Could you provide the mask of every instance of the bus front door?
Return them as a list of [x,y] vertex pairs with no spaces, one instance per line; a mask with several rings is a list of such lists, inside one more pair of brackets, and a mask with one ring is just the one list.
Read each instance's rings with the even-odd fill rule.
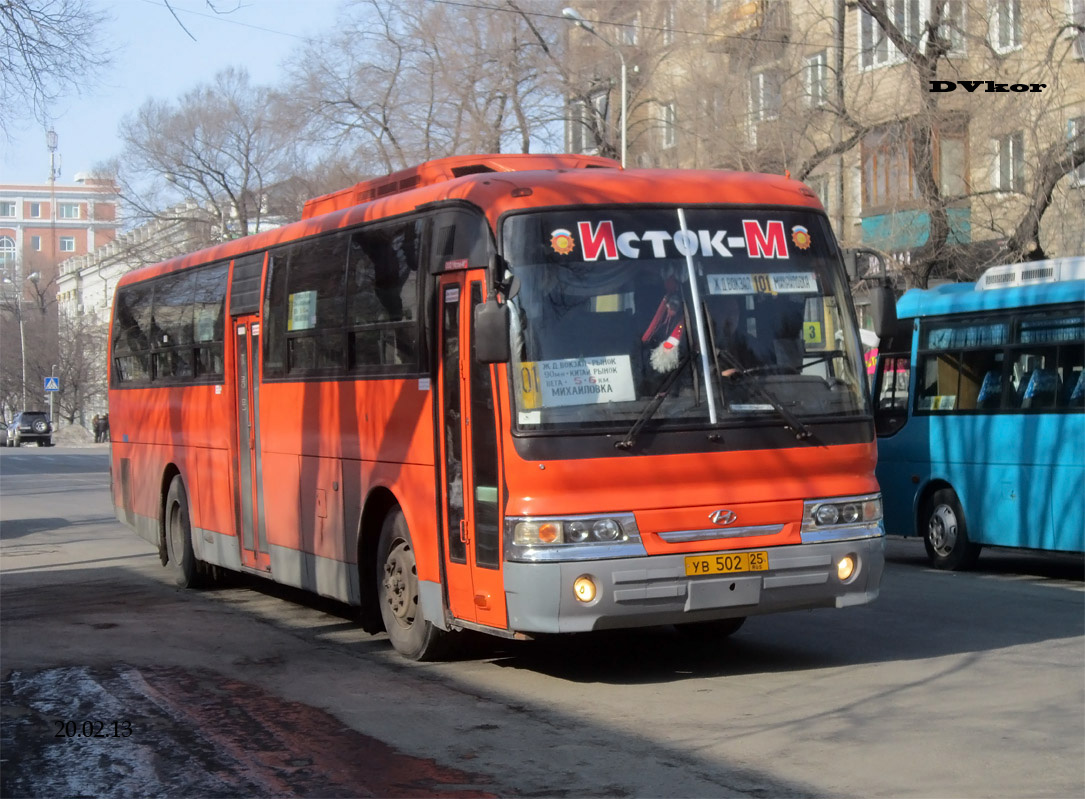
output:
[[444,568],[450,612],[459,620],[505,629],[507,618],[501,566],[500,489],[492,367],[474,362],[472,311],[484,298],[484,278],[482,270],[442,276],[439,286],[440,326],[437,351],[442,355],[439,370],[439,410]]
[[271,570],[263,514],[263,486],[259,442],[259,385],[260,323],[257,315],[234,318],[236,353],[237,419],[238,441],[238,515],[242,566],[266,572]]

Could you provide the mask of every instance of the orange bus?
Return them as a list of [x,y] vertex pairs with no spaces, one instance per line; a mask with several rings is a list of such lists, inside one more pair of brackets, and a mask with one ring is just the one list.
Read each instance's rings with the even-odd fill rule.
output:
[[414,659],[438,658],[460,630],[510,637],[667,624],[702,635],[728,636],[751,614],[867,603],[877,597],[885,554],[873,422],[859,336],[841,256],[824,210],[808,187],[784,177],[719,171],[625,170],[609,159],[567,155],[480,155],[440,159],[307,202],[300,221],[134,271],[118,281],[110,332],[111,483],[117,517],[154,545],[182,587],[222,569],[253,573],[356,605],[365,630],[387,632],[396,651]]

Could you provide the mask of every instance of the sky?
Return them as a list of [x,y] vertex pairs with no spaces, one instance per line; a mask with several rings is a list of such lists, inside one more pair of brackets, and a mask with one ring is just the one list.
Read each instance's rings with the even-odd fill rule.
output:
[[[83,94],[64,96],[53,109],[53,127],[58,135],[59,184],[73,184],[76,174],[89,171],[121,152],[117,129],[123,117],[133,114],[149,97],[172,102],[197,85],[210,82],[217,72],[229,66],[246,66],[254,85],[276,85],[282,78],[281,62],[309,36],[324,35],[333,29],[341,0],[214,0],[215,7],[230,13],[215,14],[204,0],[169,0],[183,28],[162,0],[91,0],[91,4],[111,17],[101,28],[100,40],[113,61]],[[0,183],[43,183],[49,180],[49,156],[44,128],[31,119],[11,124],[11,141],[0,141]]]

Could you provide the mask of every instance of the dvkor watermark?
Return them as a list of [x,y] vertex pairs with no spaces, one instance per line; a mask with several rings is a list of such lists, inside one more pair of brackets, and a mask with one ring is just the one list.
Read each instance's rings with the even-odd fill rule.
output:
[[1030,84],[1020,83],[1009,84],[990,81],[980,81],[966,80],[957,81],[935,80],[930,82],[930,92],[953,92],[959,87],[970,93],[974,92],[982,86],[984,92],[1013,92],[1022,93],[1029,92],[1038,93],[1046,88],[1046,84],[1040,84],[1034,83]]

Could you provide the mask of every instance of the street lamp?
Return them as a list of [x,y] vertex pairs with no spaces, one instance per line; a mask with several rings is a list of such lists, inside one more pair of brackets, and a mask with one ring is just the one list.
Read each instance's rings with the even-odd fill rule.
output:
[[21,352],[21,366],[22,372],[21,376],[22,388],[22,410],[27,410],[26,352],[23,302],[25,298],[25,282],[29,280],[35,284],[35,290],[40,276],[39,272],[33,272],[19,280],[18,287],[17,305]]
[[617,53],[621,64],[621,117],[620,126],[621,148],[621,162],[623,169],[626,165],[627,139],[627,70],[626,61],[620,47],[602,36],[579,12],[569,6],[562,10],[562,15],[576,26],[594,35]]

